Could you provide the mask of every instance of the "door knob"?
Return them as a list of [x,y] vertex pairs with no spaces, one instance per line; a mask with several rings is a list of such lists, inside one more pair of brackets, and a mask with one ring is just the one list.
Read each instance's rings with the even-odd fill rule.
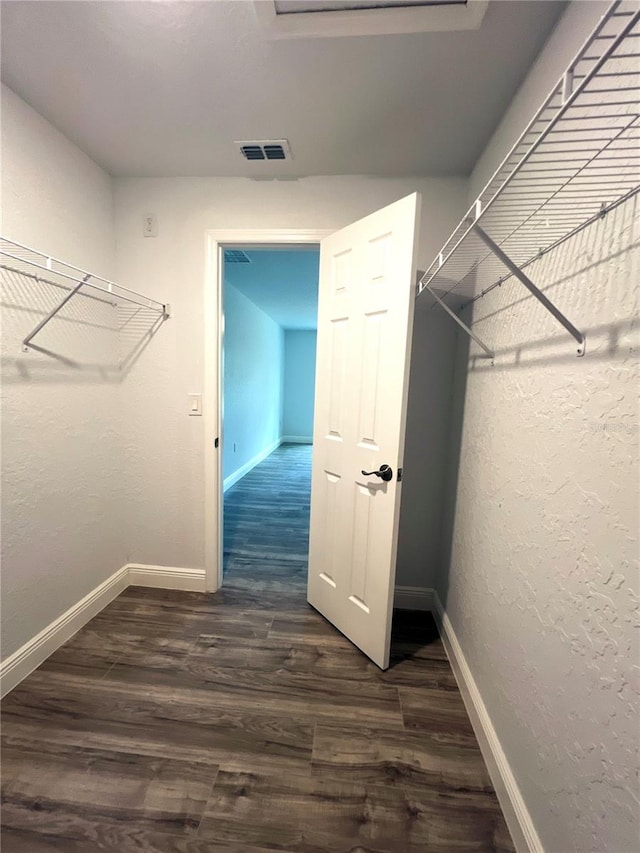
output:
[[367,472],[363,470],[361,471],[362,475],[367,476],[375,475],[380,478],[384,481],[388,481],[392,480],[393,476],[393,471],[388,464],[384,464],[380,466],[379,470],[375,471]]

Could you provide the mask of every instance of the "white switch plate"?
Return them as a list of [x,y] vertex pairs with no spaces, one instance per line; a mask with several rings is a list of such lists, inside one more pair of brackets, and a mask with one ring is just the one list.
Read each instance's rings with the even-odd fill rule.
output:
[[202,394],[188,394],[189,406],[189,416],[202,416]]
[[157,237],[158,232],[157,219],[156,214],[145,214],[143,218],[143,237]]

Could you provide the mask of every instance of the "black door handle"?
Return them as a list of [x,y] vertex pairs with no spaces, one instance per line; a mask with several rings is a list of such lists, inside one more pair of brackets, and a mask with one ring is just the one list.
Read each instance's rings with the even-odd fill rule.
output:
[[393,476],[393,470],[386,464],[381,465],[379,470],[375,471],[367,472],[363,470],[361,471],[362,475],[367,476],[375,475],[380,478],[384,481],[388,481],[392,480]]

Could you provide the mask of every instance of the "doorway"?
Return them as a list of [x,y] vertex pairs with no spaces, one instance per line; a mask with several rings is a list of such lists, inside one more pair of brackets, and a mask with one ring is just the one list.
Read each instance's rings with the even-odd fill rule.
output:
[[[388,667],[398,538],[405,423],[415,279],[416,238],[419,231],[420,196],[416,192],[358,220],[322,239],[277,240],[272,237],[266,243],[318,243],[322,244],[322,291],[318,315],[318,347],[313,459],[313,513],[311,519],[307,594],[308,602],[382,668]],[[205,328],[210,331],[214,307],[210,284],[216,282],[218,300],[216,321],[224,315],[220,272],[225,248],[260,248],[260,240],[224,238],[210,234],[205,306]],[[217,482],[212,477],[211,450],[204,453],[208,500],[211,485],[217,485],[218,525],[215,530],[218,577],[213,592],[222,582],[223,465],[215,464]],[[219,436],[223,426],[222,400],[205,400],[205,416],[211,418],[212,403],[217,404]],[[222,387],[221,357],[224,332],[218,329],[218,387]],[[211,350],[206,350],[206,375],[212,365]],[[207,541],[208,568],[214,542]]]
[[223,581],[230,573],[241,576],[233,581],[252,580],[306,582],[309,526],[319,262],[318,245],[257,247],[245,245],[222,250],[222,294],[224,325],[222,364]]
[[313,248],[317,251],[321,240],[331,232],[325,230],[265,229],[210,231],[206,233],[206,264],[204,281],[205,369],[205,386],[208,391],[203,400],[204,429],[205,497],[204,503],[205,521],[205,562],[207,590],[213,592],[221,588],[223,577],[224,468],[223,463],[224,441],[224,424],[223,401],[224,379],[223,372],[224,328],[223,275],[225,251],[249,249],[256,251],[262,249]]

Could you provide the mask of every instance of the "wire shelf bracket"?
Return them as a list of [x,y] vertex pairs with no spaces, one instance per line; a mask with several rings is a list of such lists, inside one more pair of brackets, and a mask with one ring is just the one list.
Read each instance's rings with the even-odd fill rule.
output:
[[425,287],[433,297],[441,306],[463,330],[481,347],[486,354],[486,356],[492,360],[495,358],[494,352],[486,346],[464,321],[448,306],[432,288],[430,284],[426,284]]
[[[169,303],[161,303],[135,291],[69,264],[44,253],[0,236],[0,268],[64,289],[66,293],[59,303],[46,315],[22,341],[21,349],[24,353],[33,350],[50,354],[33,340],[74,296],[78,295],[103,302],[116,307],[122,302],[133,304],[153,312],[164,319],[168,319],[172,315]],[[85,288],[105,295],[101,296],[86,292]]]
[[90,276],[86,275],[79,283],[75,285],[56,307],[45,316],[22,342],[21,348],[23,352],[29,352],[31,345],[31,341],[49,322],[64,306],[68,302],[79,292],[83,284],[87,283]]
[[531,280],[502,250],[477,223],[474,227],[474,231],[493,253],[504,265],[555,318],[576,340],[580,346],[577,351],[578,356],[583,356],[585,352],[585,335],[578,330],[565,316]]
[[578,343],[577,356],[585,355],[585,336],[522,271],[640,192],[640,11],[636,0],[613,0],[579,51],[418,282],[417,297],[426,289],[489,357],[493,351],[478,338],[444,300],[450,294],[456,297],[460,308],[471,303],[515,276]]

